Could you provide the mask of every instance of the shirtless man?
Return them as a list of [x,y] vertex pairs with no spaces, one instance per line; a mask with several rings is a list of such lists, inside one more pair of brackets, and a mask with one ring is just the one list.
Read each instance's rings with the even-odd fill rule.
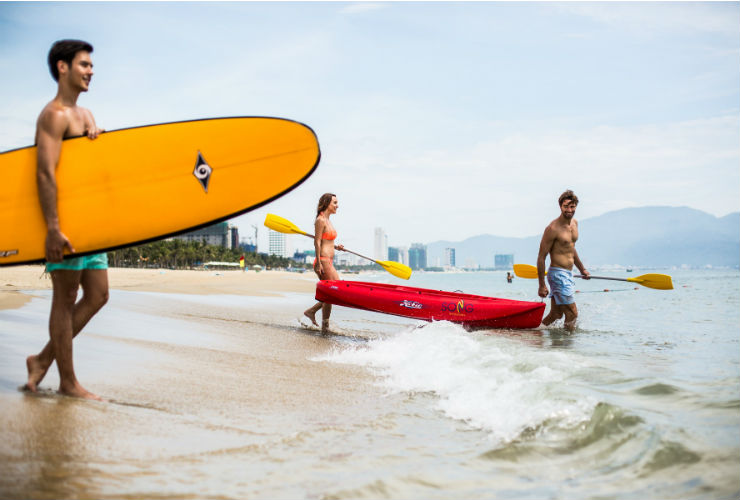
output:
[[[73,339],[108,300],[107,257],[105,253],[63,260],[64,250],[74,253],[74,247],[63,233],[57,211],[56,170],[64,138],[84,135],[93,140],[100,132],[90,111],[77,105],[78,94],[88,90],[93,71],[90,53],[94,50],[90,44],[77,40],[60,40],[53,45],[49,52],[48,61],[52,76],[58,83],[58,91],[55,98],[44,107],[37,121],[36,137],[37,153],[37,180],[40,203],[47,228],[45,251],[47,270],[52,278],[53,293],[49,324],[50,340],[38,355],[32,355],[27,358],[28,381],[25,388],[34,392],[56,358],[60,377],[59,394],[91,399],[101,399],[82,387],[76,378],[73,365]],[[77,294],[81,284],[83,291],[83,297],[77,302]]]
[[561,215],[550,223],[545,230],[541,242],[537,262],[539,285],[538,295],[543,298],[548,297],[548,290],[545,280],[545,261],[548,254],[550,255],[550,267],[547,273],[547,280],[551,288],[551,308],[549,313],[542,321],[546,327],[565,315],[564,326],[569,331],[574,331],[578,313],[574,298],[575,288],[572,269],[575,264],[585,279],[589,279],[590,274],[585,268],[579,257],[574,245],[578,238],[578,223],[574,216],[578,202],[578,198],[571,190],[567,190],[559,198],[559,203]]

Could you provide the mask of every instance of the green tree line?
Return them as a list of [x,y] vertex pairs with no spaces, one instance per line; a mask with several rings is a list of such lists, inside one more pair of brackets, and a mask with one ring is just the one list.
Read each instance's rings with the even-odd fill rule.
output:
[[245,251],[241,249],[231,249],[215,245],[208,245],[198,241],[186,241],[178,239],[163,240],[132,247],[116,250],[108,253],[109,264],[114,267],[122,267],[186,269],[190,269],[212,261],[238,263],[241,256],[245,255],[245,266],[259,265],[266,268],[286,268],[297,264],[291,260],[286,258],[259,253]]

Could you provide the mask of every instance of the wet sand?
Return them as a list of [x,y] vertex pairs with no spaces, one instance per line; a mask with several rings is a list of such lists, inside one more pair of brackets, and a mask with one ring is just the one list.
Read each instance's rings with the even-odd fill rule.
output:
[[[111,300],[75,340],[75,367],[82,386],[106,399],[106,403],[83,401],[57,395],[58,374],[53,364],[36,395],[19,390],[25,381],[25,356],[39,351],[48,338],[47,328],[51,283],[39,266],[0,269],[0,341],[4,346],[0,359],[0,498],[125,498],[240,497],[305,496],[311,491],[319,495],[327,486],[312,486],[309,472],[294,470],[303,461],[335,460],[325,442],[314,442],[321,435],[332,435],[335,424],[379,418],[381,394],[365,371],[355,367],[311,361],[346,340],[301,327],[298,321],[302,310],[311,304],[315,280],[310,275],[283,272],[189,271],[110,269]],[[297,476],[306,475],[306,483],[292,481]]]

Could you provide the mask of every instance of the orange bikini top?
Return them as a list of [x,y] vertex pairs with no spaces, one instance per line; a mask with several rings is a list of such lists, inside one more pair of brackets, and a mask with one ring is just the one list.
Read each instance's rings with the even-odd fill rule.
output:
[[324,232],[322,235],[322,240],[335,240],[337,236],[337,234],[336,230],[335,230],[328,232]]

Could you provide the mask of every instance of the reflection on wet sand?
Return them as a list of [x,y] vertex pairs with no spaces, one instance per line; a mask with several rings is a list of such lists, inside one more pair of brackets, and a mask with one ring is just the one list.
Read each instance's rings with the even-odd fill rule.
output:
[[[362,369],[314,362],[310,358],[350,339],[312,335],[294,324],[295,317],[280,310],[280,301],[270,307],[252,298],[260,307],[238,308],[177,301],[169,297],[112,291],[111,306],[83,332],[75,345],[79,376],[107,402],[82,401],[56,394],[58,375],[54,364],[37,394],[16,390],[25,376],[23,357],[45,340],[49,293],[0,318],[0,339],[8,348],[0,357],[0,389],[0,433],[0,498],[179,498],[190,495],[242,497],[255,490],[255,481],[238,481],[244,467],[249,467],[251,479],[265,475],[272,451],[291,436],[303,436],[296,444],[299,448],[320,437],[316,429],[331,429],[335,424],[371,418],[378,411],[379,391],[368,385],[371,380]],[[314,455],[313,444],[297,454]],[[238,475],[226,478],[226,470]]]
[[19,403],[4,405],[0,435],[2,442],[2,460],[10,467],[1,482],[5,497],[47,498],[75,497],[86,490],[79,487],[94,480],[89,468],[78,465],[97,461],[99,448],[96,442],[95,422],[105,406],[57,395],[49,390],[36,395],[25,394]]

